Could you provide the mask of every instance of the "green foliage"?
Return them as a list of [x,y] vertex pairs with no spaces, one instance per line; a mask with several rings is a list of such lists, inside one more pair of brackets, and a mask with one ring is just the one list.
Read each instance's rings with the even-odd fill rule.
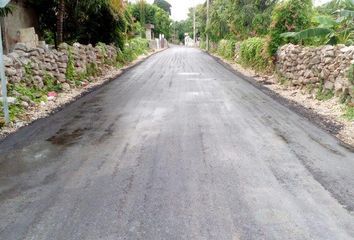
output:
[[77,74],[75,68],[74,58],[73,58],[71,50],[69,48],[68,53],[68,58],[67,67],[65,75],[67,81],[68,81],[73,85],[75,85],[76,77],[77,79]]
[[234,58],[235,50],[235,41],[231,40],[226,40],[224,39],[220,41],[218,45],[217,53],[221,56],[227,59],[232,59]]
[[101,73],[100,72],[96,64],[94,63],[88,63],[86,66],[86,74],[84,75],[89,76],[97,76]]
[[254,37],[255,38],[250,38],[242,42],[240,46],[240,63],[245,66],[254,68],[255,70],[264,71],[271,67],[271,62],[270,57],[266,49],[266,41],[264,38]]
[[42,101],[46,101],[46,93],[45,89],[41,89],[34,87],[36,86],[29,87],[23,84],[16,84],[14,85],[9,85],[9,92],[12,92],[13,90],[20,94],[22,96],[26,96],[32,101],[38,103]]
[[[217,42],[222,39],[224,38],[228,38],[230,35],[230,27],[229,23],[231,19],[230,11],[228,10],[231,10],[231,1],[216,0],[212,2],[210,10],[210,23],[206,30],[209,34],[212,41]],[[192,19],[193,14],[189,17]],[[201,18],[202,20],[201,21],[205,22],[203,18]]]
[[303,30],[299,32],[289,32],[281,34],[282,37],[287,38],[294,38],[300,41],[317,37],[318,38],[322,38],[328,36],[328,35],[333,32],[329,29],[327,28],[323,28],[317,27],[319,28],[311,28]]
[[55,33],[51,31],[47,30],[43,30],[43,34],[42,37],[44,41],[48,44],[54,45],[55,43]]
[[354,64],[351,64],[348,71],[348,78],[350,82],[354,85]]
[[339,98],[339,102],[342,104],[346,104],[351,98],[348,92],[345,92],[341,94]]
[[0,17],[5,17],[10,14],[12,14],[13,11],[15,7],[12,5],[10,4],[4,7],[5,8],[0,8]]
[[[170,18],[169,13],[165,11],[161,8],[154,4],[149,4],[144,1],[145,0],[141,0],[136,3],[130,3],[128,6],[128,10],[131,15],[137,23],[138,21],[143,28],[147,24],[154,24],[154,31],[156,37],[160,34],[164,34],[166,39],[170,39],[171,34],[170,27],[172,22]],[[145,31],[140,32],[140,36],[144,36]]]
[[275,8],[272,14],[272,22],[270,28],[270,40],[268,46],[268,50],[271,55],[275,54],[279,46],[290,41],[289,39],[284,39],[280,34],[287,32],[297,32],[310,27],[311,23],[311,17],[313,13],[312,8],[312,0],[286,0],[279,3]]
[[[10,122],[12,122],[17,119],[17,117],[25,112],[24,107],[19,104],[12,104],[9,106],[9,110]],[[5,122],[3,121],[4,117],[3,110],[3,104],[1,100],[0,105],[0,128],[4,126]]]
[[204,50],[206,50],[206,41],[202,40],[200,42],[200,46],[199,47]]
[[319,14],[326,15],[330,15],[332,14],[339,9],[354,10],[354,2],[351,0],[333,0],[317,7],[317,9],[316,9]]
[[24,65],[25,72],[24,79],[25,77],[25,82],[29,83],[33,83],[34,79],[33,80],[34,75],[33,71],[32,64],[33,63],[29,62],[28,63]]
[[[75,66],[74,58],[73,58],[71,50],[69,48],[68,55],[68,59],[66,72],[65,76],[67,81],[72,85],[77,86],[81,85],[81,83],[89,77],[92,76],[98,76],[100,73],[98,66],[94,63],[88,63],[84,72],[77,72]],[[100,50],[102,55],[106,56],[107,50],[106,45],[102,43],[98,43],[98,45],[97,45]],[[105,64],[114,65],[115,61],[112,61],[106,57],[105,56],[104,61]]]
[[180,42],[184,43],[185,33],[191,33],[193,28],[192,26],[192,22],[188,20],[181,20],[183,21],[178,21],[174,22],[173,26],[173,30],[176,34],[176,37],[179,41]]
[[[132,21],[130,16],[125,9],[122,0],[95,0],[75,1],[65,0],[64,29],[64,40],[69,43],[78,42],[85,44],[91,43],[95,44],[98,42],[111,43],[115,43],[118,47],[123,48]],[[56,0],[28,0],[28,2],[36,11],[39,17],[39,27],[41,38],[48,40],[48,43],[52,43],[55,38],[57,21],[58,1]]]
[[62,86],[61,83],[57,82],[57,81],[53,76],[48,73],[45,73],[44,78],[43,76],[44,89],[43,89],[46,93],[49,92],[53,91],[58,92],[62,90]]
[[169,3],[165,0],[154,0],[154,4],[165,11],[166,12],[170,15],[171,15],[171,7],[172,7],[170,3]]
[[347,106],[345,110],[345,114],[342,116],[348,120],[353,121],[354,121],[354,107],[352,106]]
[[325,101],[330,99],[334,97],[334,93],[333,90],[325,89],[324,90],[323,83],[322,81],[319,88],[316,94],[316,99],[321,101]]
[[131,39],[126,45],[122,53],[122,56],[120,53],[116,56],[119,58],[120,61],[121,57],[124,63],[130,62],[134,60],[140,55],[146,53],[146,52],[148,48],[148,42],[146,39],[140,38],[133,38],[135,39]]
[[[354,40],[354,35],[352,29],[354,28],[353,19],[351,15],[346,14],[343,16],[339,16],[336,20],[329,16],[322,16],[322,15],[315,17],[315,23],[319,26],[310,28],[297,32],[288,32],[280,35],[284,38],[292,38],[299,42],[303,43],[308,39],[307,44],[312,45],[333,44],[352,44]],[[340,10],[340,14],[341,13],[346,10]]]

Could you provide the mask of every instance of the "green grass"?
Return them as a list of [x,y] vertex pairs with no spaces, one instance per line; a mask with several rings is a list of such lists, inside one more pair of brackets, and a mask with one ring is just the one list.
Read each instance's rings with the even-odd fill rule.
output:
[[345,119],[352,121],[354,121],[354,107],[350,106],[348,106],[347,108],[346,106],[345,112],[343,116]]
[[323,83],[324,82],[322,82],[316,94],[316,99],[321,101],[325,101],[330,99],[334,97],[334,93],[333,90],[325,89],[324,90]]
[[[13,104],[9,106],[9,110],[10,120],[12,122],[20,115],[24,113],[25,110],[24,109],[22,105],[18,104]],[[1,101],[0,103],[0,126],[1,128],[4,124],[3,120],[4,118],[3,105]]]

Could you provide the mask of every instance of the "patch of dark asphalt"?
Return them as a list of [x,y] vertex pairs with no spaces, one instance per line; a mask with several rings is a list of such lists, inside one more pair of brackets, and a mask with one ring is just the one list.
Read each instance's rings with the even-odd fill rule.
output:
[[81,137],[83,135],[84,131],[89,130],[88,128],[78,128],[71,132],[65,132],[65,130],[64,129],[60,129],[56,134],[48,139],[46,140],[48,141],[55,145],[65,145],[63,146],[71,145],[78,141]]
[[325,116],[315,112],[311,109],[309,109],[296,102],[286,98],[268,88],[262,83],[257,81],[253,78],[245,75],[235,69],[228,63],[224,61],[218,57],[203,51],[204,53],[208,55],[214,59],[226,69],[234,74],[239,77],[243,79],[267,95],[281,104],[285,106],[294,112],[304,117],[313,123],[329,133],[338,140],[340,145],[352,152],[354,152],[354,147],[344,142],[336,136],[344,126],[342,124],[329,119]]

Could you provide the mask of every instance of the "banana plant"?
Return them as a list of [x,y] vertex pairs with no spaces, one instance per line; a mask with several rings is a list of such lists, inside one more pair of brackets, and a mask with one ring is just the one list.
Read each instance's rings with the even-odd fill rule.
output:
[[3,8],[0,8],[0,17],[5,17],[13,12],[14,8],[12,5],[8,5]]
[[341,43],[349,45],[354,42],[354,25],[353,23],[354,11],[348,10],[339,10],[334,13],[337,15],[337,18],[335,19],[329,16],[318,16],[314,19],[318,27],[309,28],[298,32],[287,32],[280,35],[284,38],[293,39],[302,42],[307,40],[311,40],[317,43],[322,44],[330,44],[332,45]]

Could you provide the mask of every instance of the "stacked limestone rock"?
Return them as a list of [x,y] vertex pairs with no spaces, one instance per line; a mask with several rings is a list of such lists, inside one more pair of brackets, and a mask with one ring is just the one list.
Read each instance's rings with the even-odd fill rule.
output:
[[[52,77],[62,84],[64,90],[70,89],[71,82],[67,81],[65,73],[66,74],[70,54],[72,57],[76,72],[81,73],[86,71],[87,64],[93,63],[98,69],[102,71],[115,61],[117,54],[117,49],[113,46],[101,45],[94,47],[91,44],[87,45],[83,45],[76,43],[72,46],[67,45],[65,43],[59,46],[58,50],[49,48],[45,45],[34,48],[28,48],[25,44],[19,43],[14,48],[13,52],[4,57],[5,71],[9,83],[20,83],[29,86],[35,86],[41,89],[44,85],[43,80],[46,74]],[[31,78],[26,78],[26,69],[31,68]]]
[[324,84],[324,88],[330,90],[334,90],[337,95],[349,93],[354,100],[354,93],[352,84],[348,79],[348,73],[349,67],[353,64],[354,54],[354,46],[347,47],[344,45],[329,46],[331,45],[316,47],[305,47],[289,44],[281,47],[277,54],[277,68],[281,75],[292,81],[291,82],[295,85],[305,85],[312,84],[319,85],[320,83]]

